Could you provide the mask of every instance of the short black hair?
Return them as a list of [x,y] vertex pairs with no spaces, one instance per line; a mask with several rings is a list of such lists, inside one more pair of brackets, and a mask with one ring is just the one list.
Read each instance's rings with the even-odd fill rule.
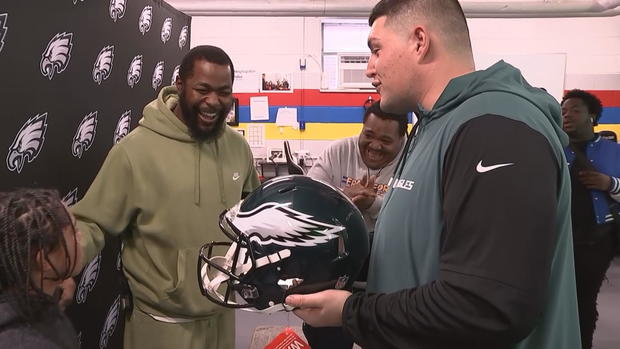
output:
[[434,23],[437,30],[446,38],[448,47],[463,49],[469,53],[471,50],[471,42],[466,17],[461,6],[457,0],[381,0],[374,6],[369,17],[369,24],[371,27],[378,18],[387,16],[386,25],[391,23],[395,20],[396,23],[402,23],[404,18],[417,16],[418,17],[427,19],[429,23]]
[[195,61],[202,60],[215,64],[229,66],[231,71],[231,82],[234,82],[235,71],[234,70],[234,66],[231,59],[225,51],[218,47],[209,45],[204,45],[200,46],[197,46],[191,49],[183,58],[179,68],[179,77],[183,82],[192,75]]
[[562,106],[567,99],[577,98],[582,100],[588,109],[588,112],[595,115],[593,122],[593,125],[596,126],[600,117],[602,113],[602,103],[599,98],[592,94],[583,90],[578,89],[574,89],[567,92],[562,99],[561,104]]
[[393,120],[398,122],[399,128],[399,134],[401,137],[405,135],[407,131],[408,122],[408,118],[406,114],[394,114],[385,112],[380,109],[380,101],[376,101],[369,106],[365,111],[363,119],[363,123],[366,122],[370,114],[373,114],[380,118],[384,120]]

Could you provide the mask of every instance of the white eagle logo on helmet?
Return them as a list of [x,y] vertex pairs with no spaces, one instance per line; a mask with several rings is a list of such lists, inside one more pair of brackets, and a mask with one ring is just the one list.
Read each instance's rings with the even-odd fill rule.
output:
[[8,13],[4,13],[0,14],[0,52],[1,52],[4,46],[4,39],[8,30],[8,28],[6,25],[7,20],[8,16]]
[[128,134],[130,126],[131,120],[131,110],[129,110],[122,114],[122,115],[118,122],[114,133],[113,144],[117,144],[120,140]]
[[234,226],[249,237],[250,241],[256,241],[262,244],[274,244],[287,247],[298,246],[314,246],[321,244],[338,237],[338,233],[346,228],[313,220],[312,216],[299,212],[288,207],[290,203],[283,203],[269,202],[263,204],[249,212],[239,212],[235,214],[237,207],[230,209],[227,215]]
[[109,11],[110,16],[113,20],[115,22],[124,16],[125,12],[126,5],[125,4],[126,0],[110,0]]
[[105,321],[103,329],[101,333],[99,344],[99,348],[103,349],[107,347],[109,340],[113,334],[117,324],[120,317],[120,296],[117,296],[115,300],[109,310]]
[[72,42],[73,33],[62,32],[57,34],[51,39],[42,55],[42,58],[40,64],[40,72],[51,80],[55,73],[58,74],[63,72],[67,68],[70,58],[71,58]]
[[84,268],[76,293],[75,298],[77,304],[81,304],[85,302],[89,294],[93,289],[97,281],[100,270],[101,262],[102,258],[100,253]]
[[78,200],[77,192],[78,188],[77,187],[73,189],[62,198],[62,202],[67,206],[69,207],[75,204]]
[[73,139],[72,148],[72,154],[76,157],[81,158],[85,151],[87,151],[93,143],[96,134],[97,118],[98,112],[96,111],[85,116],[80,123]]
[[129,67],[128,72],[127,79],[128,85],[132,88],[140,81],[142,70],[142,55],[136,55],[132,60]]
[[188,26],[183,26],[179,36],[179,38],[178,42],[179,48],[183,48],[186,44],[187,42],[188,30]]
[[45,133],[47,129],[47,112],[45,113],[39,114],[27,120],[16,135],[13,142],[9,148],[9,152],[6,159],[7,167],[10,171],[16,171],[20,174],[24,165],[33,161],[39,154],[45,139]]
[[163,43],[165,43],[170,40],[171,36],[173,20],[169,17],[167,18],[166,18],[162,26],[161,35],[161,39]]
[[180,65],[177,65],[174,69],[171,80],[171,85],[175,85],[177,78],[179,75],[179,73]]
[[157,90],[157,89],[162,83],[164,68],[164,61],[159,61],[161,62],[158,62],[154,70],[152,78],[152,85],[153,89]]
[[94,64],[92,76],[94,81],[95,82],[100,85],[102,81],[107,79],[110,75],[112,70],[113,65],[114,53],[114,46],[105,46],[100,52]]
[[150,6],[146,6],[142,11],[139,20],[139,25],[138,23],[139,30],[143,35],[150,30],[152,21],[152,7]]

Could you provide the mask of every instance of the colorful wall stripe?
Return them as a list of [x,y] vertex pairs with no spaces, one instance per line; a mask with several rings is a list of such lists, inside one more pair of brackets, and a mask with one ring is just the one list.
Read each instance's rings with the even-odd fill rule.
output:
[[[247,123],[265,123],[266,139],[332,140],[355,135],[359,133],[363,116],[363,104],[370,97],[377,101],[380,97],[377,93],[369,92],[322,92],[316,89],[299,89],[289,93],[240,93],[235,95],[239,100],[239,128],[247,128]],[[589,90],[601,99],[604,109],[597,130],[614,130],[620,137],[620,90]],[[297,107],[298,120],[305,123],[305,129],[301,131],[287,127],[280,127],[275,124],[277,112],[280,107]],[[250,99],[254,96],[269,96],[269,120],[259,121],[250,121]]]

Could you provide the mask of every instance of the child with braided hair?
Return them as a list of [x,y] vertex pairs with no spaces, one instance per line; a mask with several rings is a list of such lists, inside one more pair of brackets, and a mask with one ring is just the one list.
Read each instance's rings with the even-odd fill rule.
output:
[[0,193],[0,348],[78,348],[77,337],[71,324],[60,308],[59,301],[63,291],[63,287],[75,272],[79,248],[73,217],[61,200],[56,191],[37,189],[21,189],[16,191]]

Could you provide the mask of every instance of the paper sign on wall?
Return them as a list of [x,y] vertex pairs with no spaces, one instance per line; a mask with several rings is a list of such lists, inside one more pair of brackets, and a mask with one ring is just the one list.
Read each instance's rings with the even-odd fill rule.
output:
[[276,125],[281,126],[290,126],[296,129],[299,128],[299,124],[297,120],[297,108],[279,108],[277,112],[276,121]]
[[267,96],[258,96],[256,97],[250,97],[250,120],[269,120],[269,105]]

